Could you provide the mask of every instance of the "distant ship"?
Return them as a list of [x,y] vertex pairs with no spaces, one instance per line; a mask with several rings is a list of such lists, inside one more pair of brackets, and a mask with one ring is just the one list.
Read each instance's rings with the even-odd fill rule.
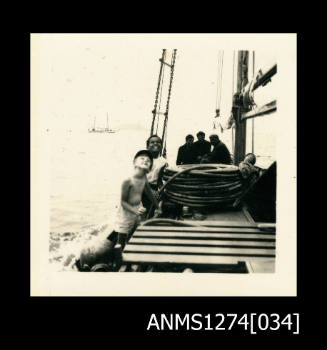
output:
[[94,119],[94,124],[93,128],[88,130],[91,133],[115,133],[116,131],[112,129],[109,128],[109,124],[108,115],[107,116],[107,123],[105,128],[96,127],[96,116]]

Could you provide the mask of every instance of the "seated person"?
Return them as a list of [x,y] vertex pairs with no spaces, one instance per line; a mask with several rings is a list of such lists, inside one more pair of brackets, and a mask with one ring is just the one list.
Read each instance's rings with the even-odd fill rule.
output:
[[183,145],[179,147],[176,163],[176,165],[187,164],[192,164],[197,163],[195,150],[194,149],[193,145],[194,137],[191,135],[187,135],[185,139],[186,139],[186,143]]
[[205,141],[205,133],[201,131],[200,130],[197,134],[198,141],[194,142],[193,146],[197,161],[199,164],[203,156],[209,153],[210,153],[211,145],[206,139]]
[[201,163],[214,163],[227,164],[231,164],[232,162],[230,153],[228,149],[224,143],[220,141],[218,135],[214,134],[209,137],[210,141],[214,148],[213,149],[210,153],[201,158]]
[[252,153],[248,153],[245,157],[243,161],[239,164],[239,169],[243,178],[246,179],[247,179],[250,177],[255,174],[257,177],[259,174],[259,169],[253,165],[256,163],[256,156]]

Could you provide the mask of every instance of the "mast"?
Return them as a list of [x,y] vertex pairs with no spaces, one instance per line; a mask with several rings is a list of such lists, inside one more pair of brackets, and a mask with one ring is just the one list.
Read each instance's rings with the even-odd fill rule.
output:
[[233,111],[235,123],[235,143],[234,164],[237,165],[243,160],[245,156],[246,138],[246,125],[245,121],[242,121],[242,113],[244,112],[244,108],[240,100],[241,95],[243,87],[248,83],[248,67],[249,51],[239,51],[238,54],[237,80],[237,88],[236,93],[233,100]]
[[107,113],[107,128],[105,129],[109,130],[108,117],[108,111]]

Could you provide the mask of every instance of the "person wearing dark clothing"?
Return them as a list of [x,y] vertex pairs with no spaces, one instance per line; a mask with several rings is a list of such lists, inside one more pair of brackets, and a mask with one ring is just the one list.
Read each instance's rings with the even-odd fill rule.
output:
[[260,173],[258,168],[256,167],[255,166],[256,160],[256,156],[252,153],[248,153],[245,157],[243,161],[239,163],[239,169],[243,178],[245,179],[249,179],[259,175]]
[[197,162],[196,157],[193,146],[194,137],[191,135],[187,135],[186,138],[186,143],[180,147],[179,148],[176,163],[176,165],[187,164],[193,164]]
[[206,158],[205,156],[204,162],[209,163],[210,163],[231,164],[232,162],[230,153],[228,149],[224,143],[220,141],[218,135],[214,134],[209,137],[210,141],[210,142],[214,147],[212,151]]
[[209,153],[210,153],[211,145],[206,139],[205,141],[205,133],[201,131],[200,130],[197,134],[198,141],[197,141],[193,144],[195,155],[198,163],[199,162],[200,162],[203,156]]

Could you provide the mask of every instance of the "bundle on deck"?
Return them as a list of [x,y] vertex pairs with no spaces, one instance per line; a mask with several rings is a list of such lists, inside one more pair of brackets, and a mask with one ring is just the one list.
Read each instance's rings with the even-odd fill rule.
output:
[[[178,176],[170,183],[168,183],[164,190],[165,196],[167,200],[173,203],[196,208],[227,207],[232,205],[235,200],[240,197],[243,191],[243,185],[241,175],[238,167],[233,165],[217,164],[204,164],[202,168],[188,171]],[[171,177],[184,170],[195,166],[193,165],[178,165],[180,166],[169,167],[165,169],[163,180],[168,181]]]

